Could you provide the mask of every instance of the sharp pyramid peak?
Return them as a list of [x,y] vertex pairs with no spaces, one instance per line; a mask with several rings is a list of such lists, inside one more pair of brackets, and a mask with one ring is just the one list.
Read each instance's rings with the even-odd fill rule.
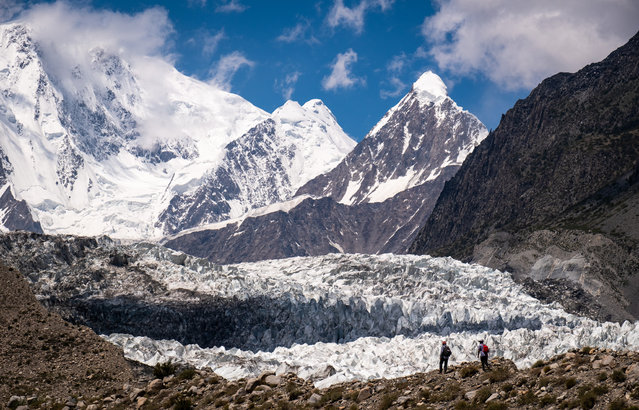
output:
[[426,100],[432,102],[448,97],[447,91],[447,87],[439,76],[431,71],[425,71],[415,82],[412,87],[412,91],[416,93],[420,98],[422,100]]

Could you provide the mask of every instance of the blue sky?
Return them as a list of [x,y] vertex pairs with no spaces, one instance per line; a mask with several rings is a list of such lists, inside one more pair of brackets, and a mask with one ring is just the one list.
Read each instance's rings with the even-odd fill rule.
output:
[[[240,95],[259,107],[271,112],[289,98],[303,103],[312,98],[321,98],[333,112],[345,131],[356,140],[361,140],[390,107],[397,103],[422,72],[430,70],[440,75],[448,87],[449,94],[457,103],[476,115],[489,128],[496,128],[502,114],[544,78],[560,71],[574,71],[587,64],[604,58],[609,52],[626,42],[639,28],[639,2],[631,0],[540,0],[533,2],[521,0],[494,0],[490,1],[460,0],[421,1],[411,0],[324,0],[312,1],[272,0],[188,0],[171,2],[146,0],[84,0],[65,2],[70,7],[94,15],[106,14],[126,22],[117,26],[121,32],[127,23],[152,33],[138,41],[153,41],[162,45],[156,51],[168,59],[182,72]],[[51,2],[2,0],[0,19],[9,20],[32,8],[52,7]]]

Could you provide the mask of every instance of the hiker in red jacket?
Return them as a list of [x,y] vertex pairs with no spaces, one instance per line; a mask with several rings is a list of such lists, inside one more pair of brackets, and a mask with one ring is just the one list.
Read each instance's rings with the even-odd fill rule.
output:
[[489,367],[488,361],[489,349],[487,345],[485,345],[483,340],[480,340],[477,352],[477,354],[481,361],[483,371],[490,370],[490,365]]

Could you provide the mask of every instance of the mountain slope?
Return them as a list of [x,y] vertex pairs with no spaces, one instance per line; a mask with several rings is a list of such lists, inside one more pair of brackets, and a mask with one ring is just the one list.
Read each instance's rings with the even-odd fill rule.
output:
[[[87,399],[93,396],[105,395],[127,383],[137,383],[147,378],[150,371],[128,361],[124,358],[122,350],[105,341],[86,327],[73,325],[65,321],[57,314],[47,311],[36,299],[23,275],[13,268],[0,265],[0,321],[4,327],[0,335],[0,366],[2,370],[2,382],[0,386],[0,403],[4,407],[12,396],[28,396],[33,408],[48,400],[47,408],[57,407],[51,401],[65,403],[71,395],[83,395]],[[5,408],[14,408],[23,400],[25,405],[28,397],[23,397]],[[147,375],[142,375],[144,369]]]
[[312,100],[301,106],[295,101],[289,101],[273,113],[272,117],[260,123],[236,140],[227,145],[221,165],[208,172],[204,180],[195,190],[175,195],[166,210],[159,215],[159,224],[165,224],[165,232],[173,234],[185,229],[241,216],[253,209],[288,200],[301,184],[336,165],[355,146],[355,142],[344,133],[331,112],[320,100]]
[[410,92],[383,117],[355,149],[333,170],[312,180],[300,189],[296,194],[317,197],[330,197],[341,203],[349,205],[367,202],[382,202],[398,193],[441,177],[445,180],[451,177],[468,154],[487,134],[484,126],[471,114],[463,110],[447,95],[445,85],[437,75],[427,71],[414,84]]
[[525,99],[518,102],[502,119],[499,125],[471,155],[454,178],[447,183],[431,215],[411,248],[411,252],[449,255],[464,260],[473,260],[536,279],[568,279],[578,283],[608,306],[608,315],[617,319],[639,317],[639,303],[635,296],[639,289],[638,216],[637,178],[639,163],[639,147],[636,143],[639,133],[639,34],[600,63],[591,64],[574,74],[561,73],[545,80]]
[[[122,238],[158,238],[167,230],[199,223],[206,219],[178,216],[175,211],[194,214],[189,206],[175,206],[181,196],[197,197],[197,190],[220,170],[234,168],[233,164],[223,163],[249,157],[252,153],[239,151],[253,148],[251,144],[230,145],[258,124],[271,118],[282,125],[280,138],[274,141],[268,159],[272,162],[282,161],[279,173],[299,176],[294,180],[277,179],[276,193],[293,191],[309,179],[335,165],[354,145],[337,124],[328,110],[315,100],[306,107],[307,118],[299,123],[284,124],[285,117],[272,116],[240,97],[184,75],[161,58],[126,54],[126,50],[111,50],[96,46],[79,49],[60,48],[25,25],[16,23],[0,25],[0,135],[0,146],[10,170],[6,177],[17,200],[25,200],[46,232],[64,232],[89,235],[107,234]],[[220,205],[233,209],[232,215],[277,199],[281,194],[254,198],[249,195],[227,198],[230,203]],[[183,221],[172,225],[158,219],[168,208],[172,218]],[[313,143],[332,155],[306,155]],[[252,168],[252,174],[274,172],[270,169]],[[208,216],[211,220],[226,218],[227,214]],[[212,183],[210,189],[226,189],[224,180],[219,188]],[[298,174],[300,168],[315,172]],[[295,163],[289,163],[293,151]],[[257,162],[245,166],[259,167]]]
[[367,253],[390,252],[405,252],[418,229],[430,212],[446,180],[454,174],[466,156],[488,133],[476,117],[456,105],[446,94],[446,88],[440,78],[428,71],[420,77],[411,90],[335,168],[313,179],[298,190],[293,201],[296,206],[285,205],[283,211],[276,209],[274,213],[262,212],[222,226],[205,227],[170,238],[165,245],[219,262],[227,263],[293,256],[321,255],[331,252],[360,252]]

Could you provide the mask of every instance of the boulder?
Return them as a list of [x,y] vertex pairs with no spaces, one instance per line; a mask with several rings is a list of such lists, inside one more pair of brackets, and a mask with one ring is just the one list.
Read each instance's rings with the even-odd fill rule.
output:
[[629,366],[626,370],[626,374],[631,381],[635,382],[639,380],[639,364],[637,363],[633,363],[633,364]]
[[282,378],[280,376],[270,375],[264,379],[264,383],[269,386],[274,387],[275,387],[281,384],[282,380]]
[[367,387],[365,388],[364,388],[358,393],[357,400],[359,402],[363,401],[367,399],[372,396],[371,390]]
[[246,391],[248,392],[252,392],[261,382],[260,378],[249,378],[247,381],[245,388]]
[[137,400],[136,405],[136,409],[139,409],[145,405],[148,400],[148,398],[144,397],[138,397]]
[[308,402],[311,406],[313,406],[321,401],[322,397],[322,396],[316,393],[313,393],[309,399]]
[[153,379],[148,385],[146,390],[149,392],[156,392],[162,389],[163,389],[164,385],[163,386],[163,381],[159,379]]
[[488,403],[495,400],[499,399],[500,397],[499,393],[494,393],[484,402],[487,403]]

